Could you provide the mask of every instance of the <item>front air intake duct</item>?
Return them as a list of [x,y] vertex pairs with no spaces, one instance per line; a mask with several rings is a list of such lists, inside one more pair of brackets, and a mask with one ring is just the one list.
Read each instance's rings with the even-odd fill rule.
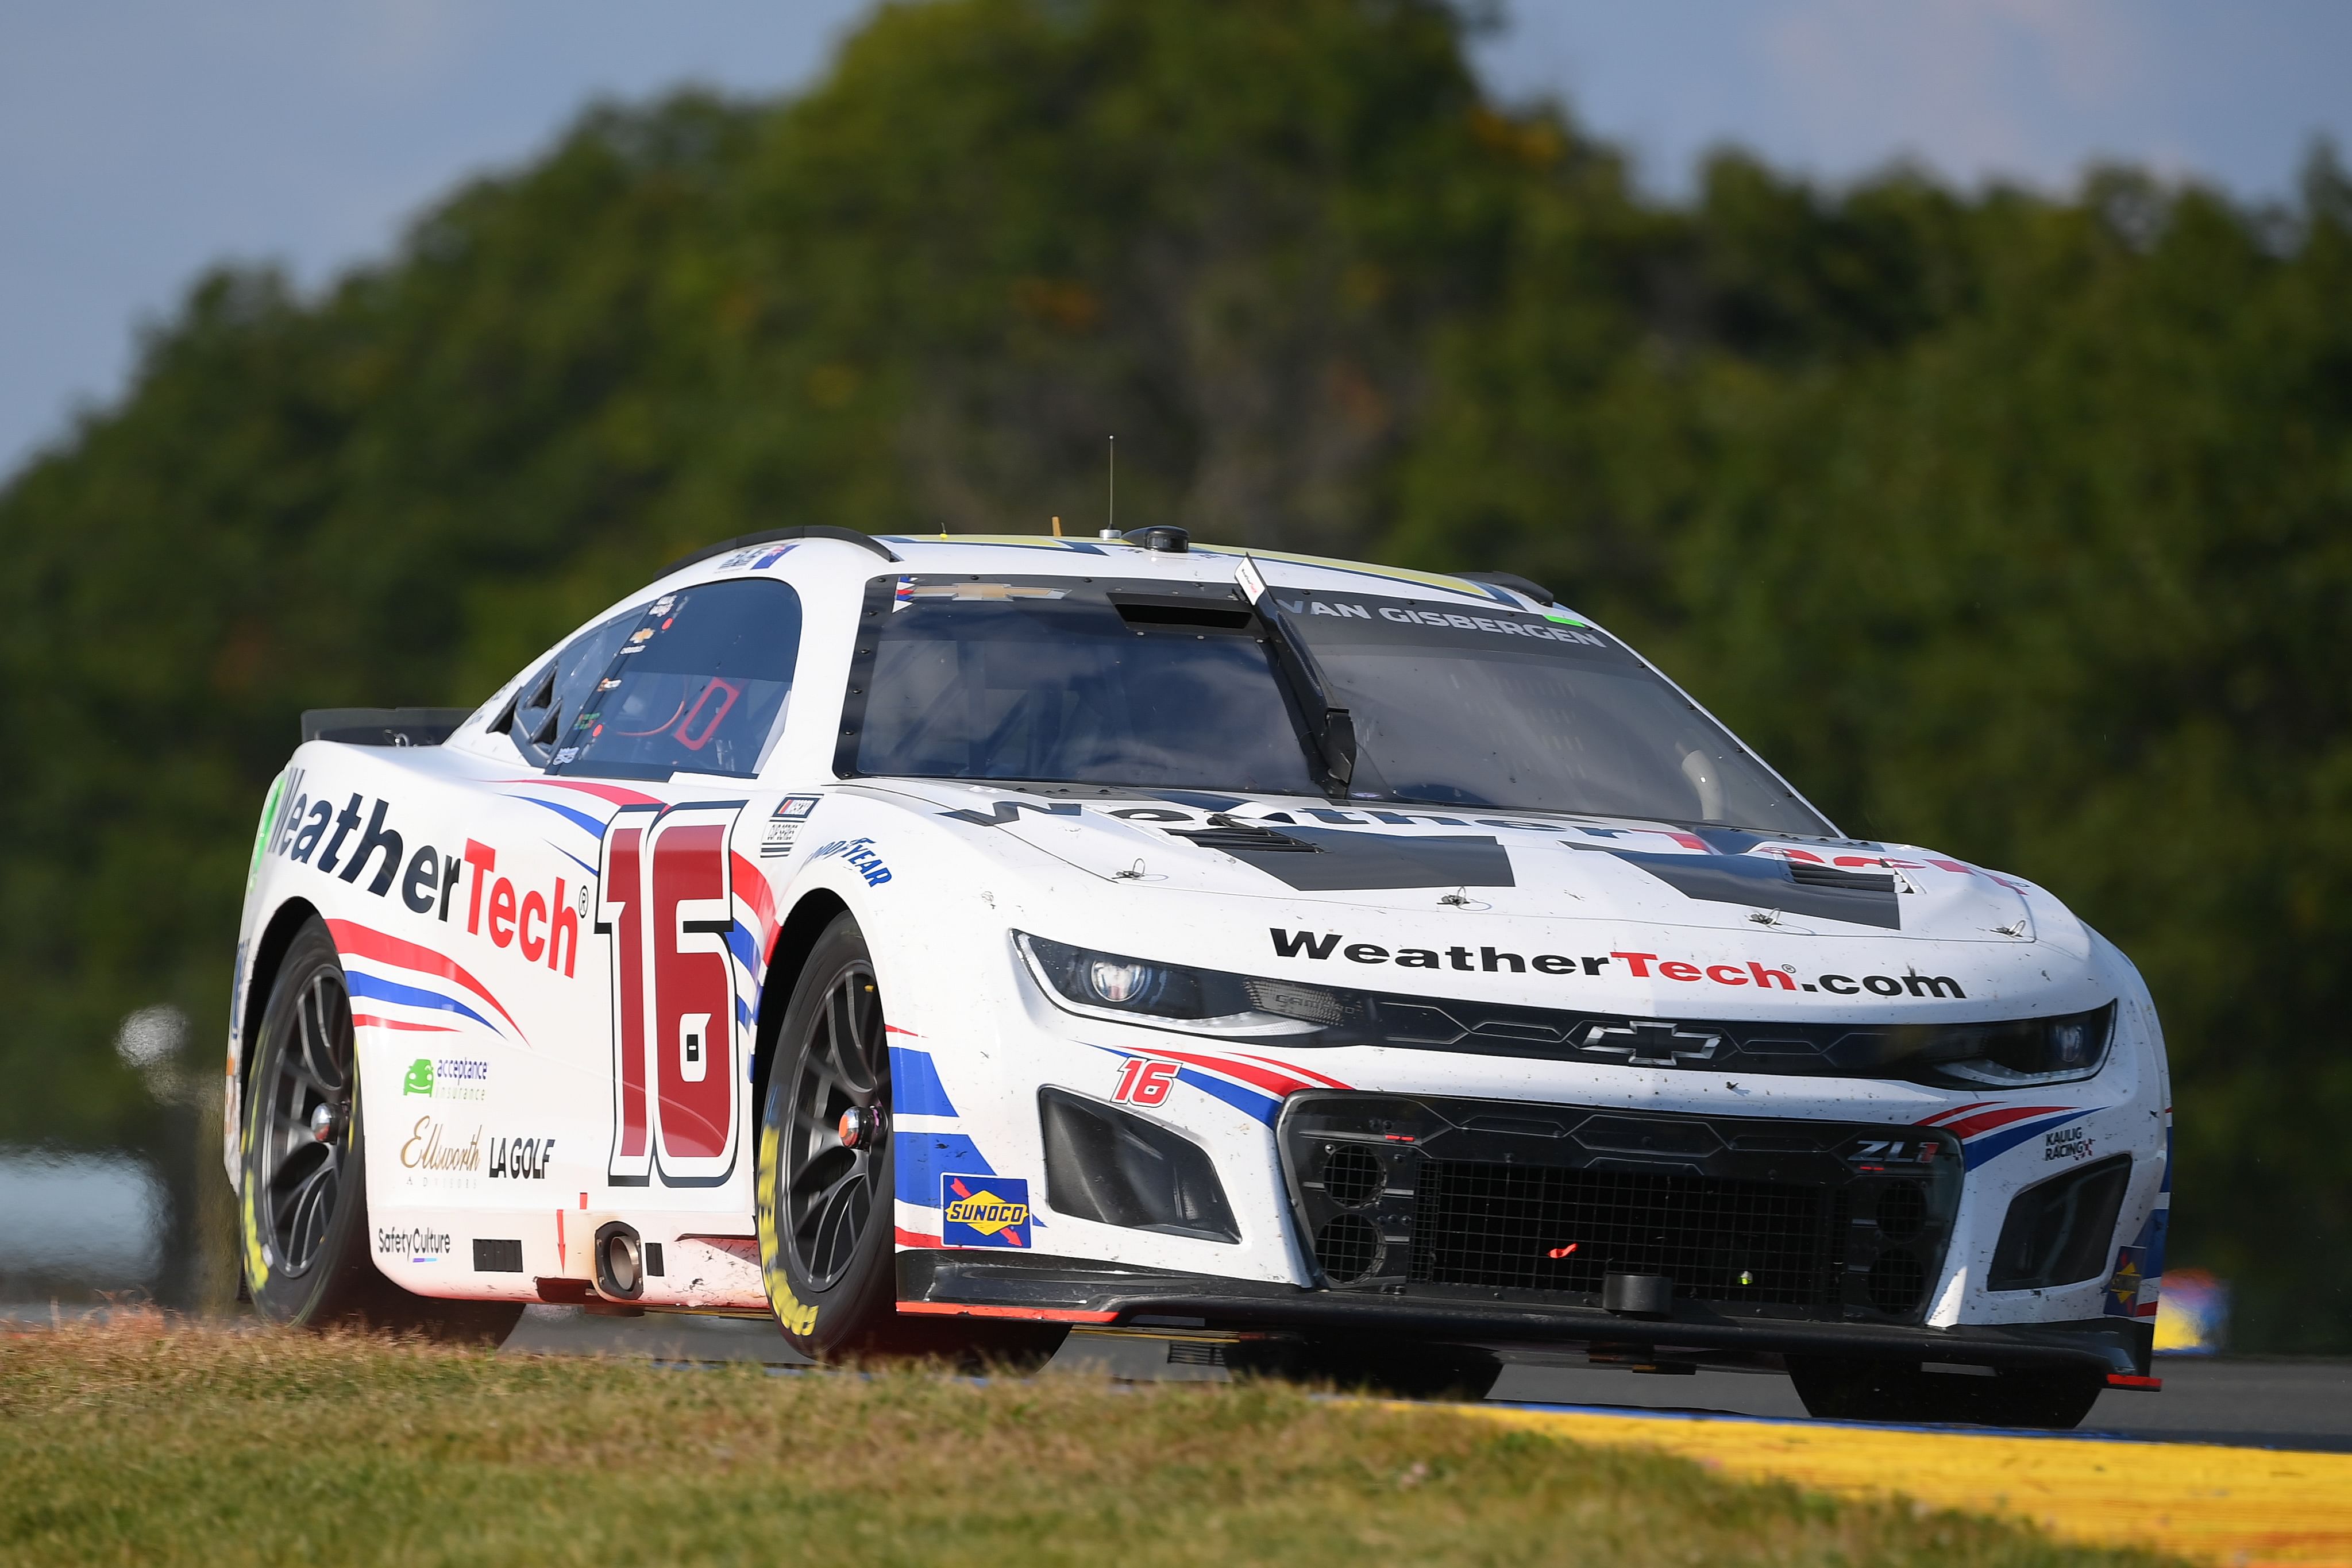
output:
[[1045,1088],[1038,1094],[1045,1157],[1047,1206],[1060,1213],[1105,1224],[1227,1242],[1239,1242],[1239,1232],[1212,1160],[1204,1150],[1178,1133],[1111,1106],[1056,1089]]
[[2131,1173],[2131,1156],[2120,1154],[2024,1189],[2011,1200],[1988,1274],[1987,1288],[1997,1291],[2053,1288],[2084,1281],[2103,1274],[2110,1261],[2108,1251]]

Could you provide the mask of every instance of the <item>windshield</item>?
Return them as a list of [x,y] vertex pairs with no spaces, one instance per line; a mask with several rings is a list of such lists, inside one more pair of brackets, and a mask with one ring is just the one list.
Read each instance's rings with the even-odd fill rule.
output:
[[879,635],[862,644],[845,727],[854,732],[854,772],[874,775],[1234,789],[1293,794],[1318,792],[1258,622],[1229,590],[1172,595],[1161,585],[910,578],[877,589]]
[[[1729,735],[1612,638],[1576,618],[1371,595],[1273,588],[1254,614],[1236,591],[1218,585],[915,577],[879,580],[868,609],[879,629],[861,641],[842,760],[863,774],[1323,793],[1325,772],[1313,736],[1326,706],[1348,711],[1356,744],[1348,799],[1569,812],[1824,835],[1832,831]],[[1286,674],[1274,633],[1286,626],[1307,656]]]

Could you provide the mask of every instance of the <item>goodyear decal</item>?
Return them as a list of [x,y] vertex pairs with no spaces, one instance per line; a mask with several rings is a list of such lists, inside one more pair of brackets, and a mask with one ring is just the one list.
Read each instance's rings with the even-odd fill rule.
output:
[[950,1175],[940,1177],[940,1197],[943,1245],[950,1246],[1029,1248],[1031,1214],[1026,1180],[973,1174]]

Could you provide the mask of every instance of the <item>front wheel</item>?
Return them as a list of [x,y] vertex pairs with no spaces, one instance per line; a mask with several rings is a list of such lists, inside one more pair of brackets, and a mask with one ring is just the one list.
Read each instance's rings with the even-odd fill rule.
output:
[[240,1249],[247,1290],[259,1315],[272,1323],[309,1329],[349,1322],[419,1332],[443,1339],[496,1342],[509,1333],[520,1315],[520,1304],[445,1301],[416,1296],[395,1286],[374,1267],[369,1246],[360,1081],[349,988],[336,950],[323,924],[313,915],[296,935],[277,971],[248,1077],[241,1154]]
[[2072,1430],[2088,1416],[2105,1383],[2102,1373],[2075,1367],[1989,1369],[1977,1373],[1930,1371],[1916,1364],[1790,1356],[1788,1368],[1795,1389],[1810,1414],[1824,1419],[1916,1424],[1962,1423],[2021,1428]]
[[822,933],[799,979],[782,1021],[762,1111],[757,1158],[755,1208],[765,1290],[785,1336],[799,1351],[821,1361],[861,1354],[942,1355],[951,1359],[1042,1360],[1064,1337],[1059,1327],[901,1315],[897,1307],[895,1197],[889,1060],[883,1005],[869,949],[853,917],[845,912]]

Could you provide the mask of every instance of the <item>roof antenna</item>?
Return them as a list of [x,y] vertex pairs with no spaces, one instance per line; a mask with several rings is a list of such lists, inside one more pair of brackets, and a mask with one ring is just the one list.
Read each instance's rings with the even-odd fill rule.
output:
[[1061,519],[1057,515],[1051,517],[1052,537],[1058,538],[1064,538]]
[[1120,537],[1116,527],[1116,435],[1107,437],[1108,444],[1108,525],[1099,532],[1098,538],[1114,539]]

